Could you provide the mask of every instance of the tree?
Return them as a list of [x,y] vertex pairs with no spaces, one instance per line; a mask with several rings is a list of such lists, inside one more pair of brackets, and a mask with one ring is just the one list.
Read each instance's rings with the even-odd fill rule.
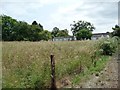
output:
[[92,32],[86,29],[83,29],[79,31],[78,32],[76,35],[78,41],[79,40],[91,39],[92,33]]
[[41,40],[41,36],[38,34],[43,31],[43,26],[40,24],[39,24],[35,21],[34,20],[31,26],[30,33],[30,41],[37,41]]
[[[74,36],[76,36],[78,40],[82,39],[82,37],[81,38],[79,37],[80,36],[79,34],[84,32],[85,34],[86,30],[88,30],[88,32],[87,32],[89,35],[88,36],[90,36],[89,38],[91,38],[91,36],[90,33],[96,28],[93,26],[93,24],[90,23],[90,22],[86,22],[86,21],[78,21],[78,22],[73,21],[75,23],[70,25],[71,26],[71,30]],[[85,37],[87,39],[86,35]],[[83,30],[84,29],[84,30]],[[82,31],[81,30],[82,30]],[[81,31],[81,32],[80,31]],[[89,33],[88,32],[89,32]]]
[[68,30],[67,29],[61,30],[58,29],[60,28],[54,27],[51,33],[52,37],[52,38],[57,37],[61,37],[70,36],[68,34]]
[[0,15],[0,18],[3,20],[0,20],[0,24],[2,27],[2,40],[7,41],[34,41],[45,40],[49,40],[51,37],[51,33],[49,31],[45,30],[43,30],[43,26],[39,23],[39,24],[35,21],[33,21],[32,25],[30,25],[26,22],[22,21],[17,21],[17,20],[12,18],[12,17],[4,15]]
[[43,26],[39,23],[39,27],[43,30]]
[[55,27],[54,27],[51,33],[52,34],[52,38],[57,37],[58,31],[59,33],[59,28]]
[[12,39],[12,40],[23,41],[23,40],[28,41],[29,39],[29,37],[30,33],[29,35],[31,28],[30,30],[30,26],[25,22],[21,21],[19,21],[13,28],[12,34],[13,32]]
[[47,41],[52,38],[51,33],[47,30],[45,30],[39,33],[39,40],[46,40]]
[[59,30],[59,32],[57,34],[58,37],[62,37],[69,36],[68,34],[68,30],[66,29],[62,30]]
[[9,16],[4,15],[0,16],[2,17],[2,40],[8,41],[12,40],[13,31],[13,27],[17,24],[17,20],[15,19],[13,19]]
[[111,29],[115,30],[112,32],[112,36],[116,36],[120,37],[120,26],[116,25],[115,26],[115,27]]
[[35,20],[34,22],[33,20],[32,25],[38,25],[38,24]]

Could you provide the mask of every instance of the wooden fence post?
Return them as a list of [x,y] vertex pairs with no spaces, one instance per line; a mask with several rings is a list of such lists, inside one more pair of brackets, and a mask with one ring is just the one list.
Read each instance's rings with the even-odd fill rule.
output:
[[55,62],[54,55],[50,55],[51,61],[51,88],[52,90],[56,90],[56,86],[55,75]]
[[80,72],[82,72],[82,65],[80,60]]
[[94,61],[94,67],[96,67],[96,61]]

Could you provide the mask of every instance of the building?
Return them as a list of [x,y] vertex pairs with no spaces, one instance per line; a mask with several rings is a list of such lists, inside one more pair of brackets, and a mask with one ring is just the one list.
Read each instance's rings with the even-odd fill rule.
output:
[[55,37],[54,36],[53,41],[72,41],[77,39],[73,36],[68,36],[66,37]]
[[[66,37],[54,37],[52,41],[75,41],[76,39],[76,37],[74,36],[68,36]],[[109,37],[109,33],[94,33],[91,38],[91,40],[95,40],[105,37]]]
[[96,40],[104,37],[109,37],[109,33],[94,33],[91,38],[92,40]]

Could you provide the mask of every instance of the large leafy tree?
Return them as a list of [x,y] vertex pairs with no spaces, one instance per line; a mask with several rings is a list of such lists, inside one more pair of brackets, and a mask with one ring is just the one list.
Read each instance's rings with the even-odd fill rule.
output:
[[32,24],[33,25],[38,25],[37,21],[33,21]]
[[120,37],[120,26],[116,25],[115,26],[115,27],[111,29],[115,30],[112,32],[112,36],[116,36]]
[[12,40],[17,40],[18,41],[25,40],[29,40],[30,27],[26,22],[20,21],[18,22],[17,23],[13,28],[12,31]]
[[58,29],[60,28],[54,27],[51,33],[52,37],[52,38],[57,37],[61,37],[70,36],[68,34],[68,30],[67,29],[61,30]]
[[33,41],[46,40],[50,39],[51,35],[49,31],[45,30],[43,30],[43,26],[40,24],[39,24],[35,21],[33,21],[32,25],[30,25],[26,22],[22,21],[17,21],[17,20],[12,18],[12,17],[4,15],[1,15],[0,18],[2,18],[2,20],[0,20],[0,24],[2,27],[2,40],[7,41],[24,41],[22,40]]
[[58,37],[62,37],[69,36],[68,34],[68,30],[66,29],[62,30],[60,30],[57,34]]
[[39,33],[39,40],[46,40],[47,41],[52,38],[51,34],[52,33],[47,30],[45,30]]
[[38,25],[37,21],[33,21],[32,24],[32,25],[40,27],[39,28],[39,29],[43,30],[43,26],[39,23]]
[[30,33],[31,32],[30,36],[31,34],[30,39],[32,41],[37,41],[42,40],[38,38],[40,37],[39,34],[39,33],[43,31],[43,30],[38,24],[36,25],[32,24],[31,27],[30,31],[31,29]]
[[79,40],[91,39],[92,33],[92,32],[86,29],[83,29],[79,31],[78,32],[76,35],[78,41]]
[[[90,37],[91,39],[91,35],[90,35],[91,33],[95,28],[96,27],[92,26],[94,25],[89,22],[85,21],[77,21],[79,22],[72,21],[75,23],[70,25],[71,26],[71,30],[74,36],[76,36],[78,40],[82,39],[85,37],[87,39],[89,38],[87,36],[88,35],[83,34],[82,36],[81,38],[80,32],[82,35],[83,31],[85,33],[86,31],[86,34],[88,33],[89,35],[88,36],[90,36],[89,39]],[[83,36],[84,35],[86,35],[84,37]]]
[[13,30],[13,29],[16,25],[18,23],[17,20],[13,19],[9,16],[3,15],[2,18],[2,39],[5,40],[12,40]]
[[59,28],[58,27],[54,27],[51,33],[52,34],[52,38],[57,37],[57,35],[59,32]]
[[40,36],[39,32],[40,34],[43,30],[43,26],[42,25],[37,23],[37,21],[33,21],[31,27],[30,31],[31,29],[30,34],[30,41],[38,41],[43,39],[41,37],[43,36]]

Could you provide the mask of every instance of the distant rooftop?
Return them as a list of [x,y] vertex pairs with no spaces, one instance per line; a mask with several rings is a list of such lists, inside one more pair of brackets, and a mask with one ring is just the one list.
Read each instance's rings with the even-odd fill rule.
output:
[[109,35],[109,33],[93,33],[93,35]]

